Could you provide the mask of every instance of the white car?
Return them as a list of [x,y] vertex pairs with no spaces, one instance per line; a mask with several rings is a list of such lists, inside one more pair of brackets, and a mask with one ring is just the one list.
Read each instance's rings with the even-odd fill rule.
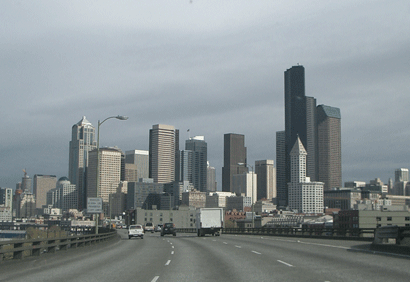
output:
[[137,224],[139,225],[130,225],[128,229],[128,238],[131,239],[131,237],[139,237],[143,240],[144,230],[142,226],[142,225]]

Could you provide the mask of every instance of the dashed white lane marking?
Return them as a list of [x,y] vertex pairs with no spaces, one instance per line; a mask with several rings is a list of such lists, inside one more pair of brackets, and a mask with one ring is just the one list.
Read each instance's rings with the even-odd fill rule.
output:
[[280,260],[277,260],[277,261],[290,267],[292,267],[294,266],[290,264]]
[[235,245],[235,247],[239,248],[243,248],[241,246]]
[[211,241],[216,242],[215,238],[214,240]]
[[158,280],[159,276],[155,276],[151,281],[152,282],[156,282]]
[[298,240],[297,242],[301,244],[312,245],[320,246],[329,247],[335,248],[346,249],[351,249],[351,247],[338,246],[325,244],[314,243],[304,242]]
[[229,244],[227,242],[223,242],[223,244]]
[[174,246],[171,247],[174,248]]
[[171,254],[172,256],[174,253],[174,251],[172,251]]
[[166,266],[168,266],[170,264],[171,260],[168,260],[165,265]]
[[259,255],[261,255],[261,253],[254,251],[251,252]]

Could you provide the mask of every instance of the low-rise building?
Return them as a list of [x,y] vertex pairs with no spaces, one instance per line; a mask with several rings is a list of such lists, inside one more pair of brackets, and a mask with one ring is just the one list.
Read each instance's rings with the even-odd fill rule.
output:
[[174,223],[177,228],[195,228],[196,214],[196,209],[191,207],[180,207],[180,210],[147,210],[139,208],[135,209],[133,218],[131,219],[135,222],[128,222],[127,225],[132,224],[140,224],[144,225],[150,221],[155,226],[159,224],[170,223]]

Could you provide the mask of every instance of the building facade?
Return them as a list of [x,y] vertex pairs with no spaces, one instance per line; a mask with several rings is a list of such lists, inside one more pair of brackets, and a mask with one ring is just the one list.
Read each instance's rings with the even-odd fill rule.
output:
[[134,164],[136,168],[137,172],[136,179],[137,182],[140,178],[149,178],[149,151],[143,150],[131,150],[125,152],[125,163],[128,164]]
[[309,177],[306,177],[306,159],[307,153],[300,139],[298,137],[290,154],[291,158],[291,181],[288,185],[288,203],[290,210],[293,210],[299,213],[324,213],[323,187],[323,183],[319,182],[311,182]]
[[152,126],[149,135],[149,177],[153,179],[155,183],[167,183],[175,181],[179,181],[180,176],[179,165],[180,167],[179,154],[179,131],[174,126],[159,124]]
[[103,210],[106,215],[109,211],[109,195],[116,193],[121,181],[121,158],[122,152],[116,148],[101,148],[99,151],[99,181],[98,194],[97,191],[97,160],[98,158],[96,149],[90,152],[89,153],[89,164],[87,176],[87,197],[101,197],[103,200]]
[[276,199],[277,195],[276,190],[276,169],[274,166],[274,160],[259,160],[255,162],[255,172],[257,176],[257,200],[266,199],[270,200],[274,199],[276,204]]
[[222,169],[222,191],[227,192],[233,192],[233,185],[232,181],[233,175],[237,174],[241,174],[248,171],[246,166],[247,162],[247,149],[245,146],[245,135],[229,133],[224,135],[224,165]]
[[216,173],[216,171],[214,167],[210,166],[209,162],[207,162],[207,192],[213,192],[217,191]]
[[192,178],[192,182],[196,190],[203,192],[207,192],[207,144],[205,140],[204,136],[196,136],[185,141],[185,150],[188,150],[192,152],[191,170]]
[[87,169],[89,161],[89,151],[96,149],[95,127],[84,117],[77,124],[72,125],[72,138],[69,144],[69,175],[68,177],[71,183],[77,187],[78,191],[78,209],[81,210],[86,207],[87,198]]
[[253,172],[248,172],[246,173],[233,175],[232,180],[233,186],[232,184],[233,193],[251,198],[252,203],[255,203],[257,200],[257,192],[258,188],[257,175]]
[[[33,194],[35,195],[36,201],[36,209],[42,209],[42,205],[46,205],[47,201],[47,192],[52,189],[56,188],[57,179],[55,175],[47,175],[35,174],[33,180]],[[79,207],[75,207],[76,209]]]
[[335,187],[342,187],[341,147],[341,118],[340,109],[324,105],[320,105],[317,107],[317,111],[318,153],[318,161],[317,165],[318,169],[318,181],[323,182],[325,191]]

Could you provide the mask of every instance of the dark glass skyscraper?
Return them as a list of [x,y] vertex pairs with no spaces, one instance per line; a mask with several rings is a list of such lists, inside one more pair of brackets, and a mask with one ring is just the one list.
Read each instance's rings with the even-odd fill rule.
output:
[[203,136],[196,136],[186,141],[185,146],[185,150],[192,152],[191,154],[192,158],[191,164],[191,168],[190,170],[192,175],[191,180],[192,178],[192,183],[197,190],[203,192],[207,192],[207,144]]
[[[245,135],[229,133],[224,135],[224,165],[222,169],[222,191],[227,192],[232,192],[232,176],[235,174],[242,174],[248,171],[246,164],[247,164],[247,150],[245,146]],[[239,162],[242,165],[238,165]]]

